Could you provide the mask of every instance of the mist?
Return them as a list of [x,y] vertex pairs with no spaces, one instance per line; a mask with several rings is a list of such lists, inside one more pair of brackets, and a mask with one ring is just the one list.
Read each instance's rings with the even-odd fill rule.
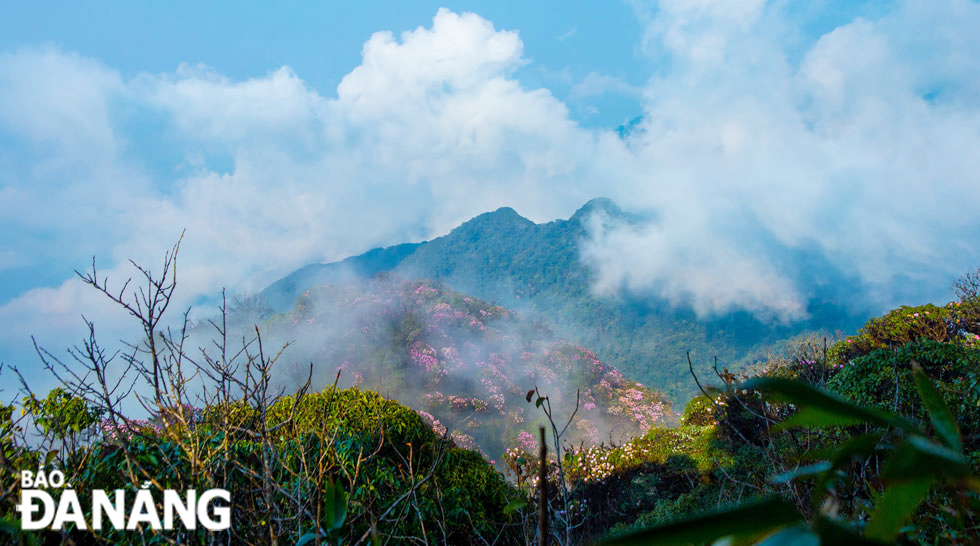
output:
[[[287,346],[275,366],[275,384],[285,392],[293,392],[308,381],[313,392],[337,383],[340,388],[354,387],[372,390],[417,410],[439,434],[448,433],[459,446],[481,450],[489,460],[498,459],[505,449],[518,445],[523,432],[534,435],[539,424],[547,424],[544,412],[525,399],[527,391],[535,389],[550,400],[554,418],[560,427],[575,413],[576,418],[563,440],[574,446],[625,441],[670,417],[670,404],[665,397],[629,379],[588,350],[559,339],[548,326],[528,319],[511,311],[452,290],[431,281],[410,281],[391,274],[373,279],[321,285],[304,292],[290,311],[261,320],[260,331],[267,352]],[[236,335],[248,336],[249,321],[233,308],[229,316]],[[205,340],[209,329],[202,327],[201,332]]]

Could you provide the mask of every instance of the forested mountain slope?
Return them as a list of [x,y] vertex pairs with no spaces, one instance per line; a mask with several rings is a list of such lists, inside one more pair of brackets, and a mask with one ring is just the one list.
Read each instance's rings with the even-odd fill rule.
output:
[[867,318],[847,312],[840,298],[811,301],[809,319],[791,324],[775,324],[762,321],[743,311],[712,317],[699,317],[690,309],[674,306],[660,299],[624,293],[616,297],[598,296],[592,290],[594,273],[580,258],[580,247],[587,236],[586,221],[595,213],[623,222],[641,222],[649,219],[625,212],[609,199],[593,199],[568,219],[536,224],[508,207],[472,218],[444,236],[425,242],[378,249],[334,263],[309,265],[267,287],[261,294],[277,312],[285,311],[299,295],[312,286],[369,278],[382,272],[393,272],[406,279],[435,279],[458,291],[531,315],[553,326],[561,337],[595,351],[603,359],[644,384],[667,393],[680,403],[696,393],[687,373],[686,351],[704,361],[715,356],[733,369],[764,358],[785,340],[807,330],[854,330]]

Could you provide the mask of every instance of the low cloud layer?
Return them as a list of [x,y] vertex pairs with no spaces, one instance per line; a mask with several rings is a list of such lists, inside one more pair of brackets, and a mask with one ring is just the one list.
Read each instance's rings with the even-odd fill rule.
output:
[[500,30],[478,15],[439,10],[430,25],[398,34],[379,31],[364,44],[361,65],[345,76],[334,94],[312,88],[288,66],[251,80],[231,81],[216,67],[184,65],[171,73],[125,76],[96,60],[48,46],[0,53],[0,227],[4,232],[0,277],[8,287],[0,312],[0,360],[25,360],[28,334],[61,348],[81,334],[79,314],[94,305],[69,273],[97,255],[114,281],[125,279],[128,258],[153,267],[186,227],[177,308],[219,294],[221,287],[254,291],[305,263],[339,259],[375,246],[433,237],[480,213],[506,205],[539,222],[567,216],[591,197],[606,195],[628,209],[655,212],[656,223],[625,226],[596,219],[583,258],[599,272],[597,290],[653,293],[706,314],[739,308],[785,321],[805,316],[811,277],[785,261],[803,248],[846,277],[856,278],[879,307],[939,296],[950,279],[979,264],[980,80],[980,5],[966,0],[910,1],[815,32],[806,13],[791,12],[784,2],[664,1],[635,6],[647,29],[641,47],[653,67],[642,91],[596,73],[578,85],[578,93],[641,93],[643,120],[626,136],[582,128],[549,90],[526,88],[514,70],[530,62],[517,31]]
[[[626,287],[651,290],[672,300],[690,302],[700,313],[739,308],[784,319],[803,318],[813,287],[799,282],[803,275],[787,271],[779,258],[794,249],[816,248],[831,267],[862,282],[860,289],[874,293],[872,309],[898,304],[903,297],[933,298],[942,293],[949,279],[980,263],[976,245],[980,226],[974,212],[980,204],[980,157],[970,151],[980,145],[980,62],[968,54],[980,45],[974,29],[980,22],[980,7],[974,2],[903,2],[878,20],[855,19],[820,36],[802,48],[790,38],[796,29],[783,3],[751,2],[661,2],[651,14],[644,43],[648,54],[663,61],[664,70],[647,84],[644,120],[627,142],[635,175],[621,189],[634,192],[628,203],[659,211],[659,223],[640,229],[597,224],[586,257],[601,273],[600,288]],[[917,284],[913,291],[896,285]]]

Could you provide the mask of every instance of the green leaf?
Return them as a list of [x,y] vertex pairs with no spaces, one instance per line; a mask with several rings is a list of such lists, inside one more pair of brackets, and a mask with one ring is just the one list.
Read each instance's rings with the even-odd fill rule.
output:
[[898,483],[889,486],[877,502],[865,531],[865,536],[872,539],[889,542],[893,541],[906,521],[911,517],[915,510],[932,487],[933,479],[929,478],[923,478],[916,480]]
[[962,442],[960,434],[955,418],[941,395],[919,365],[913,361],[913,369],[916,386],[925,408],[936,431],[946,446],[955,451],[962,451]]
[[19,526],[12,521],[5,518],[0,517],[0,531],[5,532],[9,534],[19,534],[20,530],[20,526]]
[[504,507],[503,512],[506,516],[514,512],[523,508],[528,504],[526,500],[519,499],[511,502]]
[[815,507],[819,506],[824,494],[828,487],[839,471],[853,460],[873,455],[878,451],[878,446],[884,434],[878,433],[856,435],[850,438],[842,445],[832,449],[819,451],[828,451],[826,456],[830,459],[831,467],[815,481],[812,497]]
[[303,546],[310,542],[315,540],[319,535],[314,532],[308,532],[300,537],[297,542],[295,546]]
[[811,426],[818,427],[847,426],[864,424],[868,422],[867,420],[843,416],[838,413],[825,411],[821,409],[812,407],[802,407],[795,413],[775,426],[774,430],[779,431],[792,428]]
[[883,433],[869,433],[856,435],[851,437],[845,442],[842,445],[815,451],[820,456],[830,459],[835,467],[839,467],[851,461],[859,458],[873,455],[879,451],[878,446],[884,435]]
[[323,501],[324,507],[323,515],[328,532],[340,529],[345,521],[347,513],[347,494],[341,485],[336,484],[331,480],[325,488]]
[[775,530],[783,526],[801,521],[802,517],[792,505],[778,498],[769,498],[758,501],[744,503],[738,507],[694,515],[658,526],[637,531],[600,542],[601,546],[660,545],[685,545],[693,543],[702,543],[732,535],[755,535]]
[[26,533],[22,531],[22,523],[20,520],[16,520],[4,517],[0,517],[0,532],[20,539],[15,543],[23,545],[26,544],[36,546],[38,543],[35,534],[28,532]]
[[884,426],[895,426],[908,430],[915,429],[910,423],[874,408],[866,408],[832,395],[806,384],[781,378],[757,378],[744,383],[742,388],[762,391],[799,406],[801,410],[788,420],[792,425],[783,424],[783,426],[831,426],[864,423],[872,423]]
[[824,472],[832,468],[830,461],[821,461],[816,463],[795,468],[770,478],[769,483],[775,485],[779,485],[788,483],[797,478],[813,476]]
[[851,524],[831,519],[824,516],[818,516],[816,521],[814,527],[821,540],[821,544],[846,544],[850,546],[879,546],[883,543],[860,536],[856,524]]
[[934,478],[942,476],[963,477],[971,474],[970,461],[968,457],[919,435],[911,435],[895,451],[889,458],[882,472],[882,477],[887,480],[916,480],[922,478]]
[[541,406],[544,401],[544,400],[543,396],[542,398],[538,398],[535,402],[535,407],[538,408]]
[[118,451],[119,450],[113,450],[106,455],[102,458],[99,464],[100,466],[105,464],[111,459],[117,455]]
[[766,538],[756,546],[820,546],[820,538],[805,526],[797,525],[780,531]]

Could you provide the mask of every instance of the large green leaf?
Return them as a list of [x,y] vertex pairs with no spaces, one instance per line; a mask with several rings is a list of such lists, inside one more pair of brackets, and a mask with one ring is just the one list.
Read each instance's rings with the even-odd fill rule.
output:
[[865,531],[865,536],[872,539],[889,542],[894,540],[906,521],[911,517],[915,510],[932,487],[933,479],[927,478],[922,478],[915,480],[897,483],[887,487],[883,495],[879,498]]
[[884,433],[876,432],[856,435],[850,437],[842,444],[824,448],[812,451],[813,456],[817,458],[829,459],[835,467],[839,467],[853,460],[870,456],[875,454],[882,450],[878,447],[884,437]]
[[882,472],[882,477],[887,480],[897,481],[916,480],[923,478],[935,478],[940,476],[957,477],[965,477],[971,473],[970,461],[968,457],[959,452],[950,449],[920,435],[911,435],[890,455]]
[[870,456],[878,452],[883,433],[872,433],[854,436],[850,438],[843,444],[828,451],[826,456],[830,459],[830,468],[816,479],[812,493],[812,497],[815,509],[822,502],[824,494],[831,483],[843,468],[847,466],[851,461]]
[[774,395],[778,398],[797,406],[801,409],[793,416],[781,424],[782,427],[799,426],[833,426],[866,423],[884,426],[895,426],[908,430],[915,429],[910,423],[880,410],[860,406],[851,402],[827,393],[807,384],[786,379],[765,377],[751,380],[743,384],[743,388],[761,391]]
[[758,543],[757,546],[820,546],[821,542],[819,536],[812,531],[805,525],[798,525],[781,530]]
[[960,434],[955,418],[944,400],[936,388],[917,363],[913,362],[913,368],[916,386],[924,406],[936,431],[946,446],[955,451],[962,451],[962,442]]
[[734,535],[756,535],[776,530],[783,526],[801,521],[802,517],[792,505],[778,498],[768,498],[757,501],[745,503],[735,508],[704,513],[695,515],[662,525],[637,531],[609,539],[599,543],[604,546],[634,546],[683,545],[708,542],[723,537]]
[[872,540],[861,535],[856,525],[829,518],[825,516],[819,515],[814,523],[814,527],[821,540],[821,544],[833,545],[864,546],[879,546],[884,543],[878,541]]
[[314,532],[308,532],[301,536],[298,540],[295,546],[304,546],[309,543],[317,539],[319,535]]
[[773,429],[778,431],[793,428],[810,426],[819,427],[846,426],[866,424],[869,420],[845,416],[837,412],[829,412],[820,408],[810,407],[802,407],[798,411],[788,418],[776,425]]
[[327,532],[335,531],[341,528],[346,518],[347,512],[347,494],[342,486],[330,481],[325,488],[324,492],[323,507],[323,517]]

